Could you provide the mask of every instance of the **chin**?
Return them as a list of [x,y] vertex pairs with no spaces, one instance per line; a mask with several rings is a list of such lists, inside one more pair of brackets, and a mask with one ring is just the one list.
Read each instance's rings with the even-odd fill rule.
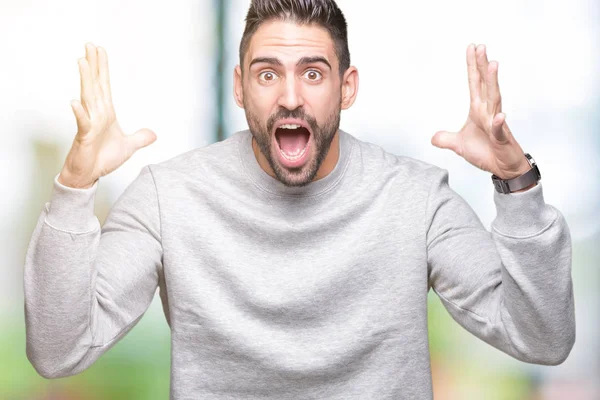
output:
[[272,147],[270,165],[277,179],[286,186],[295,187],[300,187],[308,185],[313,180],[318,168],[314,165],[315,159],[312,151],[306,156],[306,160],[304,164],[298,167],[288,167],[279,162],[279,147]]

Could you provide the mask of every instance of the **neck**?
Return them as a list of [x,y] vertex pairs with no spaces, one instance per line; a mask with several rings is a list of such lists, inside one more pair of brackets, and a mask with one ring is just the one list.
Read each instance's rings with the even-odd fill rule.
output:
[[[329,148],[326,156],[313,180],[316,181],[325,177],[334,170],[339,158],[339,130],[336,132]],[[274,178],[277,178],[265,157],[260,151],[255,141],[254,137],[252,137],[252,146],[254,154],[260,167],[268,174]]]

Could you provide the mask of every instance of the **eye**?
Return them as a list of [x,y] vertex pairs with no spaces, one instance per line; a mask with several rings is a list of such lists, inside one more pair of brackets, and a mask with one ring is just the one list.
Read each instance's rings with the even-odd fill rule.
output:
[[278,77],[274,72],[270,71],[264,71],[259,74],[259,79],[265,82],[270,82],[276,80]]
[[304,74],[304,75],[308,80],[313,81],[318,81],[322,78],[322,74],[319,71],[315,70],[307,70]]

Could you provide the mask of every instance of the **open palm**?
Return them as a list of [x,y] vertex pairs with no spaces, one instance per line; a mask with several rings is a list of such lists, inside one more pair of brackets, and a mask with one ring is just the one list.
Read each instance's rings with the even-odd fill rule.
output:
[[86,43],[86,57],[78,60],[81,82],[81,101],[73,100],[71,105],[76,118],[77,133],[66,159],[58,181],[71,187],[84,188],[91,187],[97,179],[108,174],[116,169],[126,161],[139,149],[147,146],[156,140],[156,134],[149,129],[143,128],[131,135],[126,135],[121,128],[117,120],[112,100],[107,55],[104,48]]
[[520,146],[513,136],[506,123],[506,117],[502,110],[502,105],[498,81],[498,63],[494,61],[488,62],[485,45],[476,46],[472,44],[467,47],[467,61],[470,98],[470,107],[467,119],[460,131],[456,133],[445,131],[439,131],[432,137],[431,142],[434,146],[451,150],[473,165],[481,169],[492,173],[504,179],[509,179],[520,175],[528,170],[530,166]]

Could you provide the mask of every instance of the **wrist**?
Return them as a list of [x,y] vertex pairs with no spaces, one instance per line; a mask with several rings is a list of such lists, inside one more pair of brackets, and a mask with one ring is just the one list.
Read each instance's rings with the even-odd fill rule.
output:
[[525,161],[527,164],[522,163],[518,168],[500,172],[500,176],[493,174],[492,177],[492,181],[497,191],[504,194],[513,193],[518,193],[526,191],[536,186],[538,181],[541,179],[541,175],[535,162],[529,153],[525,153]]
[[528,172],[532,167],[529,163],[525,157],[524,160],[518,168],[514,170],[507,171],[503,171],[498,174],[496,174],[500,179],[507,180],[513,179],[522,175]]
[[57,178],[58,182],[64,186],[77,189],[88,189],[92,187],[95,183],[97,179],[91,182],[89,178],[85,178],[77,177],[67,171],[63,169]]

